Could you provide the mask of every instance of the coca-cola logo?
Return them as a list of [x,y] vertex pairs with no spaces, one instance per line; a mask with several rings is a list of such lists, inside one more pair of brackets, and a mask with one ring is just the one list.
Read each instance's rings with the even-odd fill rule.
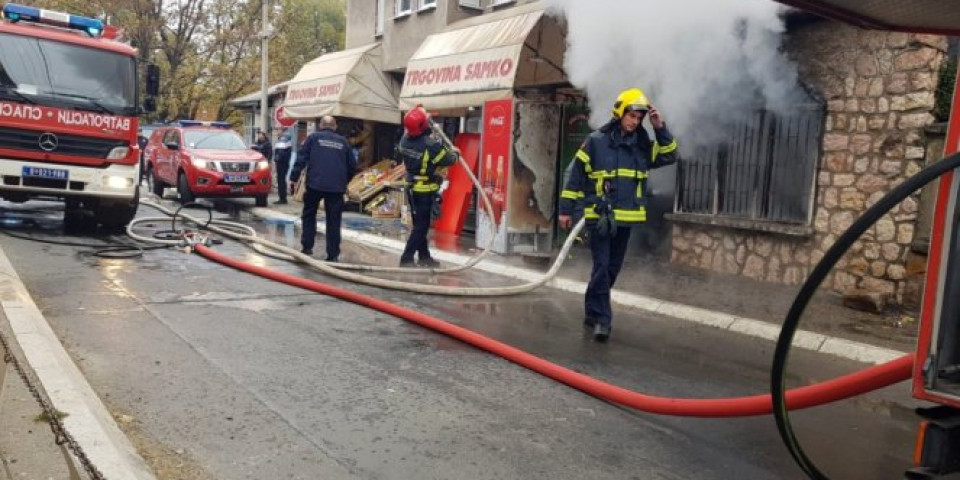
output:
[[495,105],[490,108],[487,119],[487,131],[494,136],[500,136],[506,133],[508,127],[507,114],[503,107],[499,105]]

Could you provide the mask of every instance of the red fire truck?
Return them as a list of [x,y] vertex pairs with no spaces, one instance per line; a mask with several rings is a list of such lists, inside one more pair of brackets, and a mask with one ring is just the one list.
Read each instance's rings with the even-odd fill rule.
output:
[[[105,25],[99,20],[13,4],[3,6],[0,24],[0,180],[0,197],[11,202],[22,202],[35,198],[62,199],[65,203],[65,220],[78,222],[89,212],[98,224],[107,229],[117,229],[127,224],[135,215],[138,203],[139,163],[137,132],[139,107],[137,50],[115,39],[116,28]],[[151,68],[147,88],[148,108],[157,90],[156,70]]]

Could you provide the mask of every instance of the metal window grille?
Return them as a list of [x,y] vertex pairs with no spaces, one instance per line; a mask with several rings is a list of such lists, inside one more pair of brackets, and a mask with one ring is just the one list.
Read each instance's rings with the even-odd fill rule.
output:
[[799,105],[790,116],[780,116],[768,111],[759,111],[751,118],[737,125],[728,142],[699,148],[679,163],[677,212],[702,214],[790,223],[809,224],[811,220],[817,168],[820,156],[824,114],[823,106],[818,104]]

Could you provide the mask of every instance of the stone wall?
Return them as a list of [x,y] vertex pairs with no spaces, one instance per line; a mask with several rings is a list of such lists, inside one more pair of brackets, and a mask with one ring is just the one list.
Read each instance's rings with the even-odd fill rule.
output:
[[[924,128],[933,122],[934,95],[940,65],[947,47],[945,37],[865,30],[829,21],[819,21],[790,31],[785,48],[797,63],[802,80],[817,90],[826,103],[827,110],[811,235],[793,236],[679,222],[674,222],[672,260],[679,263],[771,282],[799,284],[837,238],[869,206],[876,202],[884,193],[923,167],[925,152]],[[918,197],[906,199],[861,238],[823,286],[840,293],[861,289],[888,294],[900,302],[905,288],[905,260],[914,237],[918,211]]]

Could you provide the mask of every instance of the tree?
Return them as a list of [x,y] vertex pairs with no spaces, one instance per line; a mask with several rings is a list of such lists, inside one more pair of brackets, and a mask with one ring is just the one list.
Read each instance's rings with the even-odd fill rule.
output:
[[[127,40],[140,50],[139,59],[142,65],[153,63],[160,67],[162,81],[157,113],[151,119],[167,120],[196,117],[201,110],[216,112],[217,119],[227,119],[233,112],[228,100],[257,89],[260,83],[261,13],[262,0],[97,0],[85,2],[78,0],[35,0],[33,6],[101,18],[124,29]],[[346,0],[278,0],[272,11],[274,36],[270,41],[269,82],[273,84],[290,79],[307,62],[324,53],[341,50],[345,41]]]
[[326,53],[342,50],[345,42],[346,20],[346,0],[284,0],[276,24],[277,35],[271,44],[272,59],[271,68],[272,79],[290,80],[304,64],[317,57]]

